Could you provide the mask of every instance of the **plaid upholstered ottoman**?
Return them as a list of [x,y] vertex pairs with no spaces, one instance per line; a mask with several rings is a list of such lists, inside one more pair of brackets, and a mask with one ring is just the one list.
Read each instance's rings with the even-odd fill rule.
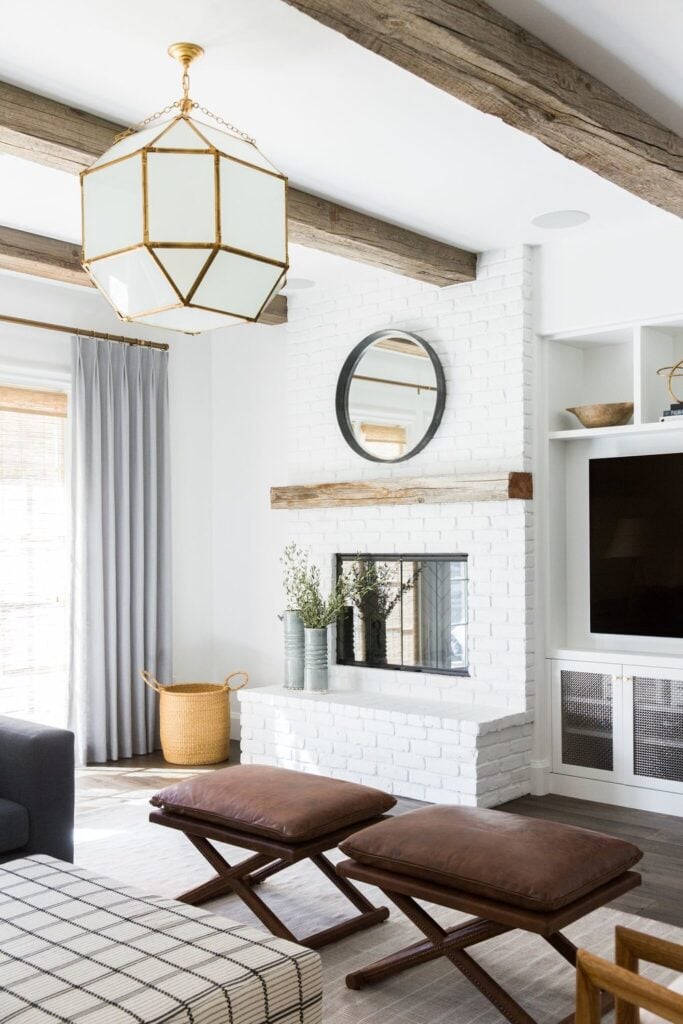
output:
[[282,939],[275,938],[185,904],[150,896],[44,855],[9,862],[0,867],[0,1023],[27,1024],[199,1024],[321,1024],[321,968],[318,954]]

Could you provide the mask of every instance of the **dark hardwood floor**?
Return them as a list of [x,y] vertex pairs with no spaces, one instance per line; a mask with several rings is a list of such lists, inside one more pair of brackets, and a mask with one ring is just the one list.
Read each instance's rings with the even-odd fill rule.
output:
[[[539,797],[527,796],[504,805],[499,809],[524,815],[598,830],[633,842],[644,851],[644,857],[638,867],[644,883],[610,905],[615,908],[683,927],[683,818],[580,800],[554,795]],[[154,770],[166,764],[160,752],[111,764],[111,768],[120,767]],[[414,800],[399,799],[396,810],[400,814],[423,804]],[[235,741],[231,745],[231,764],[239,764],[239,745]],[[204,768],[187,768],[188,776]],[[108,766],[98,765],[99,770]]]

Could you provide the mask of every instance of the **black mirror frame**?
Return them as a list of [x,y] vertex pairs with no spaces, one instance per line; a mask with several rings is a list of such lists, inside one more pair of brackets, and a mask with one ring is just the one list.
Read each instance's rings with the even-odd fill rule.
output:
[[[433,438],[441,422],[445,406],[446,396],[446,383],[443,368],[437,354],[427,342],[416,334],[399,330],[384,329],[369,335],[353,348],[343,365],[337,383],[335,403],[337,420],[343,437],[352,450],[367,460],[383,464],[395,464],[408,460],[422,451]],[[368,452],[359,444],[353,432],[348,415],[348,400],[351,383],[355,370],[365,351],[375,342],[382,338],[400,338],[416,342],[424,349],[430,360],[435,373],[436,383],[436,401],[434,411],[430,425],[418,444],[407,453],[395,459],[383,459]]]

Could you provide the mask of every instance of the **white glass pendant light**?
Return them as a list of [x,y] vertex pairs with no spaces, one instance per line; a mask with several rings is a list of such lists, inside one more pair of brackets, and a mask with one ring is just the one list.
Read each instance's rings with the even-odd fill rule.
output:
[[253,139],[196,104],[189,96],[189,65],[204,52],[197,44],[176,43],[167,51],[183,65],[183,98],[118,138],[112,147],[81,175],[83,230],[82,266],[122,319],[193,334],[236,323],[256,321],[283,284],[288,267],[286,201],[287,180],[259,151]]

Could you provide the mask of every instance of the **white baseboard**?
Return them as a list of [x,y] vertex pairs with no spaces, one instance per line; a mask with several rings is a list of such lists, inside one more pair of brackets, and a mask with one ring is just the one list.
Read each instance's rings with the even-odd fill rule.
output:
[[551,773],[549,777],[550,793],[635,809],[668,814],[683,817],[683,794],[630,786],[621,784]]
[[538,796],[548,795],[551,791],[550,784],[550,762],[546,759],[540,760],[532,761],[530,765],[530,773],[531,795]]

